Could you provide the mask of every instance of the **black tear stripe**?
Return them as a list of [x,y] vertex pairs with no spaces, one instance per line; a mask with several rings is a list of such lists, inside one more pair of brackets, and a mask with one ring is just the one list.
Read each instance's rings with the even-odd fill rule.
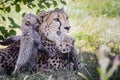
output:
[[[58,26],[59,31],[60,31],[62,24],[59,18],[60,17],[58,12],[58,20],[60,24],[59,28]],[[52,23],[53,22],[52,20],[48,27],[49,29],[49,27]]]
[[61,22],[59,19],[60,15],[59,17],[59,12],[58,14],[58,18],[60,25],[58,29],[60,30],[58,31],[60,31],[62,23]]

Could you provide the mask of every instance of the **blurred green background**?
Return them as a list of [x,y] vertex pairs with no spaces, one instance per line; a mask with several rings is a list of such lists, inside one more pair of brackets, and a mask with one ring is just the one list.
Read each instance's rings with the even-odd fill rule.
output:
[[[113,55],[120,54],[120,0],[18,0],[11,0],[13,1],[7,0],[0,0],[0,39],[1,41],[5,39],[11,35],[20,35],[21,33],[20,29],[21,21],[22,17],[26,14],[24,13],[32,13],[37,14],[42,11],[47,11],[52,10],[63,7],[65,10],[65,11],[69,16],[69,21],[71,26],[70,35],[74,37],[76,39],[75,46],[76,47],[79,54],[78,53],[78,58],[79,58],[81,63],[82,61],[87,67],[82,68],[80,72],[81,72],[91,80],[98,80],[99,78],[99,76],[97,70],[98,63],[95,55],[89,53],[96,53],[96,51],[101,45],[105,45],[111,48],[111,54]],[[85,80],[83,79],[77,79],[73,74],[74,78],[70,74],[69,77],[72,77],[70,80],[74,79],[72,80]],[[111,80],[120,80],[120,79],[115,77],[111,78]],[[120,71],[119,69],[118,73]]]

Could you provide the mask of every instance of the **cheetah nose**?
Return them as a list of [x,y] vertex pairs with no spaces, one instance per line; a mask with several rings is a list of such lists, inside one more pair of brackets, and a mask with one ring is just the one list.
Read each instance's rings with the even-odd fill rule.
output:
[[64,26],[64,29],[69,30],[70,28],[70,26],[66,26],[65,28]]
[[57,34],[58,36],[61,35],[61,31],[57,31]]
[[65,49],[62,50],[65,51]]

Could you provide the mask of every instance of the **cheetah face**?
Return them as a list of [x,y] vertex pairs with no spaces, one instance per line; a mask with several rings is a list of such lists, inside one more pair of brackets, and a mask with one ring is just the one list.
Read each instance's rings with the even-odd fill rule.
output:
[[24,28],[30,28],[34,29],[38,28],[39,24],[37,18],[37,16],[33,14],[26,14],[22,21],[22,25],[27,27]]
[[57,48],[59,52],[63,53],[67,53],[71,52],[71,51],[74,47],[74,45],[75,39],[65,34],[61,34],[60,38],[56,39],[56,48]]
[[59,9],[61,10],[57,10],[46,12],[44,12],[39,14],[38,17],[39,22],[41,25],[39,28],[39,32],[44,34],[49,40],[54,41],[55,41],[55,38],[60,36],[62,32],[63,33],[68,33],[70,28],[68,17],[66,13],[65,13],[63,9]]
[[74,46],[72,44],[64,42],[60,43],[57,45],[58,52],[59,51],[62,53],[68,53],[72,51],[70,50],[72,50]]

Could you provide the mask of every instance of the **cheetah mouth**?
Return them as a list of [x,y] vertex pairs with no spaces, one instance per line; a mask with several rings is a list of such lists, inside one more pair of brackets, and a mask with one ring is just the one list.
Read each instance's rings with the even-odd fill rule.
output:
[[69,33],[71,29],[71,27],[68,31],[67,29],[67,33]]

